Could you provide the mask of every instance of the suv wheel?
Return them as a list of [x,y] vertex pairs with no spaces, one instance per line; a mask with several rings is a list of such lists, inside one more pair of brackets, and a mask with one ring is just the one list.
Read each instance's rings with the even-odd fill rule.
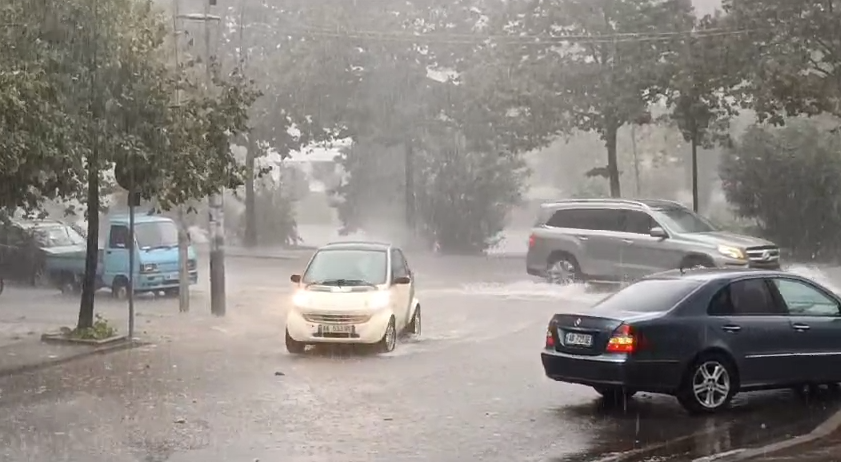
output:
[[561,255],[561,256],[551,259],[547,266],[546,276],[547,282],[565,285],[577,282],[580,278],[579,271],[577,263],[573,257],[566,255]]

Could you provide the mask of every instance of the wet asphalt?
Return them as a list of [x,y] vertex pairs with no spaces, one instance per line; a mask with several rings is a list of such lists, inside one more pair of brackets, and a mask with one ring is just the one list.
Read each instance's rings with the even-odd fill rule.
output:
[[[154,345],[85,359],[35,373],[0,378],[0,460],[12,462],[205,462],[264,461],[303,462],[340,461],[528,461],[667,460],[684,461],[808,432],[837,409],[841,400],[829,392],[807,400],[785,391],[738,396],[733,409],[716,417],[689,417],[671,397],[641,394],[622,408],[606,405],[591,388],[554,382],[544,378],[539,358],[547,320],[554,312],[584,310],[607,293],[604,289],[561,288],[540,283],[524,275],[522,260],[509,258],[418,257],[411,261],[417,274],[424,319],[422,339],[401,342],[395,352],[379,356],[359,348],[319,348],[297,358],[286,354],[283,343],[283,320],[291,289],[288,278],[303,261],[239,258],[228,259],[229,316],[221,320],[204,316],[206,283],[198,286],[191,317],[164,316],[147,327]],[[30,310],[29,316],[38,318],[36,305],[75,312],[76,302],[46,292],[17,290],[3,304],[5,310]],[[177,311],[175,300],[146,300],[138,304],[141,317]]]

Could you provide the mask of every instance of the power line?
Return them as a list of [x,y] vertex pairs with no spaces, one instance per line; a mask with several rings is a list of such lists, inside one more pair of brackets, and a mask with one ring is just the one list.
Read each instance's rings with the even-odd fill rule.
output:
[[700,39],[714,37],[723,37],[749,34],[763,29],[727,29],[721,28],[679,31],[647,32],[633,32],[609,34],[567,35],[542,35],[524,34],[516,35],[482,34],[420,33],[408,31],[375,31],[337,27],[332,29],[327,27],[302,24],[289,24],[283,27],[272,26],[265,24],[252,24],[252,27],[262,27],[276,31],[282,35],[301,37],[315,37],[390,42],[477,45],[492,43],[502,45],[530,45],[541,46],[570,43],[617,43],[662,42],[690,38]]
[[280,33],[291,36],[302,36],[389,42],[451,44],[476,45],[492,43],[502,45],[525,45],[542,46],[575,43],[622,43],[665,42],[679,39],[692,38],[701,39],[705,38],[744,35],[757,31],[757,29],[746,29],[715,32],[707,32],[693,31],[669,33],[662,33],[658,35],[649,35],[642,33],[635,35],[614,35],[616,34],[553,36],[519,35],[504,36],[500,35],[477,35],[472,38],[452,38],[442,34],[382,33],[367,31],[352,31],[346,30],[330,31],[322,29],[313,29],[299,26],[293,28],[285,29]]

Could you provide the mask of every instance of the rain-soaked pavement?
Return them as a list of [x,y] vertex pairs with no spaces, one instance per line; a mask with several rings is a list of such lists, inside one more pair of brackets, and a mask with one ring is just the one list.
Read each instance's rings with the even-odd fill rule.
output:
[[[347,349],[320,349],[297,358],[286,354],[283,344],[282,327],[290,290],[288,276],[300,262],[264,259],[229,258],[229,317],[193,325],[189,318],[167,317],[173,335],[151,346],[86,359],[34,373],[0,378],[0,461],[79,462],[390,461],[594,461],[643,447],[661,447],[657,454],[640,455],[637,460],[685,460],[809,431],[838,407],[834,397],[826,396],[807,402],[785,391],[741,396],[733,410],[717,417],[691,418],[671,398],[642,394],[622,410],[605,406],[590,388],[552,382],[543,376],[538,356],[547,320],[553,312],[584,309],[604,295],[577,288],[561,288],[534,282],[524,276],[522,260],[427,257],[413,259],[424,315],[423,339],[400,344],[394,353],[380,356]],[[72,314],[76,303],[39,291],[20,295],[21,304],[65,303]],[[172,299],[138,304],[141,314],[146,310],[177,310]],[[208,309],[198,301],[192,310]]]

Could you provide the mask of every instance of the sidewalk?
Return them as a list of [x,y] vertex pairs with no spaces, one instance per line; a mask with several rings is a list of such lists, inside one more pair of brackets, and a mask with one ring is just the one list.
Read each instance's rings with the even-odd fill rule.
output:
[[744,461],[757,462],[761,461],[766,462],[837,462],[841,461],[841,431],[837,431],[826,438],[817,440],[813,442],[783,450],[778,452],[772,452],[747,459],[743,459]]
[[711,458],[713,461],[722,462],[819,462],[841,462],[841,411],[838,411],[808,434],[762,447],[741,451],[730,457]]
[[[48,343],[41,341],[41,334],[58,331],[61,327],[73,327],[77,321],[78,311],[78,299],[57,294],[53,291],[10,287],[0,299],[0,376],[40,369],[86,356],[130,348],[134,346],[131,341],[99,346]],[[140,298],[136,303],[135,328],[134,337],[141,343],[160,343],[180,339],[191,339],[200,337],[219,321],[209,313],[207,293],[197,288],[191,295],[191,313],[179,313],[177,299],[160,299]],[[126,335],[128,330],[128,311],[126,302],[113,300],[105,292],[97,296],[95,313],[101,315],[116,329],[118,335]]]

